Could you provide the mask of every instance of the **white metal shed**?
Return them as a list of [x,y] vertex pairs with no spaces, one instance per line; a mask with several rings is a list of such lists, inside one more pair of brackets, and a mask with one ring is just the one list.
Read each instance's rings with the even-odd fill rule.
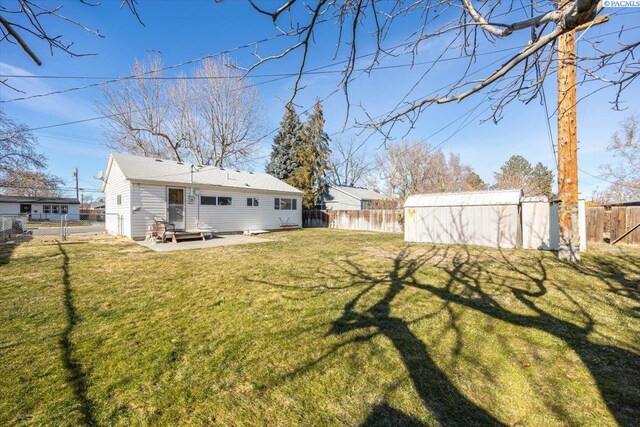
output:
[[496,191],[422,194],[409,196],[404,205],[405,217],[405,241],[451,244],[464,244],[506,248],[522,247],[521,203],[522,190],[501,190]]

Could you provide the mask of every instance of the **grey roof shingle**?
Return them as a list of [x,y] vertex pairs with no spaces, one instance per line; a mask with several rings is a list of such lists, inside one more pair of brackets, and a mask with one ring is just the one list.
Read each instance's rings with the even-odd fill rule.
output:
[[242,171],[231,168],[220,168],[212,166],[195,166],[192,174],[192,164],[187,162],[179,162],[118,153],[112,155],[112,160],[118,165],[128,180],[137,181],[193,185],[215,186],[232,188],[301,194],[301,191],[286,183],[268,174]]
[[385,200],[390,198],[386,196],[373,190],[361,187],[342,186],[338,186],[332,185],[331,187],[338,190],[348,194],[360,200]]

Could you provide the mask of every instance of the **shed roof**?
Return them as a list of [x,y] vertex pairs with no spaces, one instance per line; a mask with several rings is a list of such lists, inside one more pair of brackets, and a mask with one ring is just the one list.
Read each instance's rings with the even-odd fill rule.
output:
[[346,186],[341,186],[331,185],[330,187],[339,191],[347,194],[359,200],[384,200],[388,198],[382,194],[370,189],[362,187]]
[[294,187],[268,174],[243,171],[232,168],[222,168],[211,166],[200,166],[185,162],[180,162],[118,153],[111,155],[101,191],[104,191],[113,161],[117,164],[127,179],[140,182],[151,182],[190,185],[197,185],[259,190],[301,194],[302,192]]
[[0,202],[9,203],[46,203],[69,204],[80,204],[80,202],[75,198],[49,197],[40,197],[18,196],[14,196],[0,195]]
[[461,192],[451,193],[418,194],[409,196],[405,202],[404,207],[431,207],[454,206],[503,205],[518,205],[522,196],[522,190],[493,190],[491,191]]

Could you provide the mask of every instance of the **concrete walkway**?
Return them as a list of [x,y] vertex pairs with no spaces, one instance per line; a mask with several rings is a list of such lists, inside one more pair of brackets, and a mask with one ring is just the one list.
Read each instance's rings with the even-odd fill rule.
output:
[[140,245],[157,252],[162,252],[177,251],[197,249],[203,249],[219,247],[270,242],[271,240],[258,237],[241,235],[224,235],[205,240],[200,240],[184,241],[177,243],[170,242],[166,243],[155,243],[147,241],[135,241]]

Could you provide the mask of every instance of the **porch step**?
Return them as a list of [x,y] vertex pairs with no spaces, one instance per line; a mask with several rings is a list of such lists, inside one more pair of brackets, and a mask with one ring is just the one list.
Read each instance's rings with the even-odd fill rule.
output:
[[195,239],[206,240],[205,232],[199,231],[177,231],[173,232],[167,232],[167,237],[170,237],[173,242],[176,243],[181,240],[190,240]]

